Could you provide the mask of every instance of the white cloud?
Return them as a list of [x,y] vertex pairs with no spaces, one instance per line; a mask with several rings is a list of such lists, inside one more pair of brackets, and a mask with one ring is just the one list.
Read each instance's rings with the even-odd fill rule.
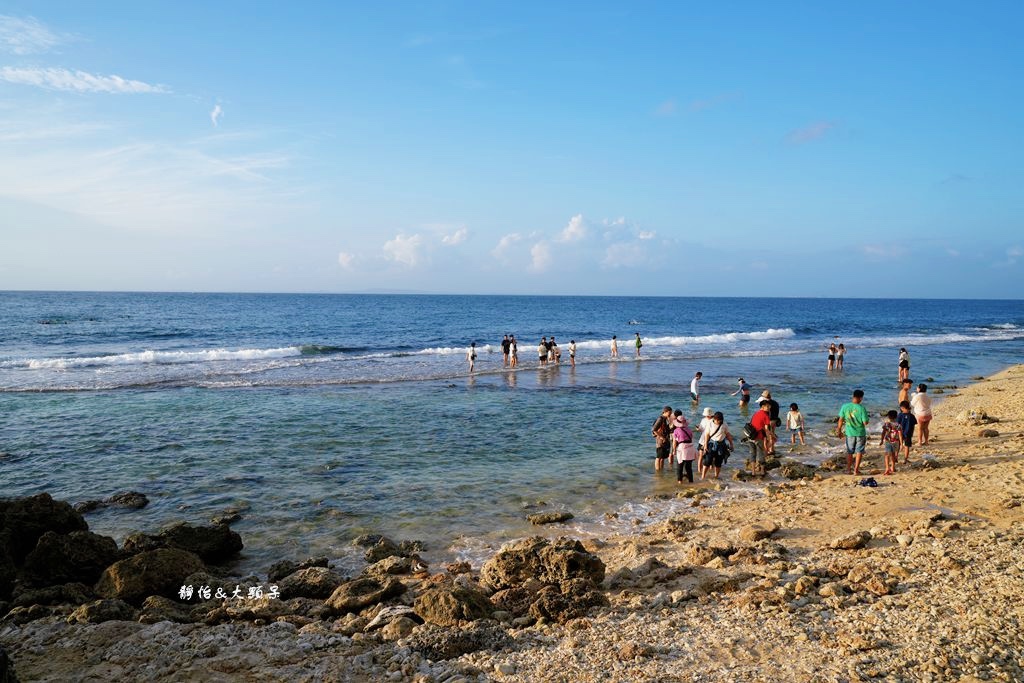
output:
[[355,260],[355,255],[351,253],[345,252],[340,252],[338,256],[338,261],[341,267],[347,270],[352,268]]
[[787,137],[788,142],[795,145],[803,144],[823,138],[829,131],[835,127],[835,124],[827,121],[820,121],[808,125],[802,128],[791,131]]
[[510,233],[503,236],[491,253],[497,258],[503,258],[511,247],[522,240],[522,236],[518,233]]
[[221,119],[223,115],[223,110],[220,104],[216,104],[209,114],[213,127],[218,127]]
[[449,246],[454,246],[463,243],[466,239],[468,235],[468,230],[464,227],[458,229],[453,233],[442,236],[442,243]]
[[637,235],[638,239],[646,241],[646,240],[650,240],[655,238],[656,234],[652,231],[640,231]]
[[647,256],[646,252],[642,246],[636,243],[628,243],[624,242],[610,245],[606,248],[602,265],[612,268],[629,267],[636,267],[644,265],[647,261]]
[[587,235],[587,230],[584,219],[583,214],[577,214],[572,217],[567,225],[559,235],[558,241],[563,242],[576,242],[584,239]]
[[537,272],[543,272],[551,265],[552,257],[550,246],[547,242],[542,241],[533,245],[530,250],[531,260],[530,270]]
[[61,38],[33,17],[19,18],[7,15],[0,15],[0,51],[6,52],[18,55],[26,55],[46,52],[61,42]]
[[168,89],[160,85],[153,85],[140,81],[125,79],[116,75],[107,76],[91,74],[83,71],[58,68],[21,68],[7,66],[0,68],[0,80],[18,84],[30,85],[47,89],[86,93],[90,92],[111,93],[115,94],[168,93]]
[[412,267],[414,267],[420,262],[420,251],[423,241],[421,236],[417,234],[408,237],[403,234],[399,234],[394,238],[386,242],[383,247],[384,257],[391,261]]

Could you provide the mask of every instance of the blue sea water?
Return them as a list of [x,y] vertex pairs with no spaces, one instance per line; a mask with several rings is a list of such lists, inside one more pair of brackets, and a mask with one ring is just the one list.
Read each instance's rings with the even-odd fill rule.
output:
[[[651,423],[664,404],[682,408],[693,420],[704,405],[723,410],[736,433],[747,417],[730,395],[742,375],[759,391],[768,388],[784,406],[797,401],[807,418],[810,440],[795,456],[811,462],[837,450],[839,444],[826,436],[830,418],[854,388],[864,388],[871,412],[894,407],[898,347],[911,351],[913,378],[945,391],[1020,360],[1024,351],[1024,301],[996,301],[329,295],[0,292],[0,497],[46,492],[73,502],[138,489],[153,501],[143,511],[102,511],[88,515],[91,529],[118,537],[180,519],[200,524],[227,507],[242,508],[243,569],[260,571],[276,559],[325,554],[343,565],[355,562],[350,540],[368,530],[426,541],[433,559],[477,554],[530,531],[524,520],[527,505],[570,509],[577,533],[601,532],[642,519],[653,509],[644,500],[675,492],[675,477],[652,473]],[[561,366],[538,368],[536,346],[541,336],[555,335],[564,354]],[[499,340],[508,332],[520,339],[518,370],[502,368]],[[827,373],[825,347],[834,340],[849,348],[844,372]],[[704,373],[700,406],[688,399],[689,381],[697,369]],[[470,376],[464,352],[474,340],[479,350],[476,372]],[[579,346],[576,368],[568,366],[568,340]],[[609,358],[610,336],[619,337],[620,359]],[[636,332],[643,337],[642,360],[633,358]],[[755,490],[730,481],[730,493]]]

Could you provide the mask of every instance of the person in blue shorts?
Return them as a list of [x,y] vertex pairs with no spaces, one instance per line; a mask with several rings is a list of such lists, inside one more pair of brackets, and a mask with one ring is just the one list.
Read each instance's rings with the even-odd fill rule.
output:
[[900,412],[897,416],[896,421],[900,428],[902,439],[902,452],[904,456],[904,464],[908,464],[917,420],[911,411],[911,406],[909,400],[904,400],[899,403]]
[[868,412],[862,404],[864,394],[863,390],[858,389],[853,392],[851,401],[843,405],[839,410],[837,432],[841,435],[845,435],[847,452],[847,472],[856,475],[860,474],[859,468],[866,447],[867,433],[867,426],[869,419]]

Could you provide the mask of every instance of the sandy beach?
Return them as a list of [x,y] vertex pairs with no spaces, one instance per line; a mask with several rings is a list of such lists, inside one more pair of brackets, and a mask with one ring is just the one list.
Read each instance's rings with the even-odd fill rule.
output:
[[[882,451],[873,438],[863,469],[879,486],[858,486],[859,477],[820,468],[809,478],[789,480],[772,470],[759,497],[736,499],[704,496],[712,483],[679,491],[693,502],[693,514],[636,526],[633,533],[586,541],[574,551],[558,592],[554,579],[521,575],[514,585],[498,575],[512,565],[419,568],[397,555],[383,557],[363,579],[383,588],[379,600],[345,602],[339,596],[341,577],[320,598],[263,599],[239,609],[228,600],[186,613],[180,605],[126,604],[120,618],[100,618],[77,602],[14,606],[0,625],[0,641],[19,680],[122,680],[707,681],[1015,681],[1024,678],[1024,368],[1016,366],[937,398],[931,444],[913,449],[911,464],[888,476],[882,475]],[[330,569],[296,571],[326,579]],[[868,400],[873,422],[883,406]],[[516,613],[516,595],[532,605]]]

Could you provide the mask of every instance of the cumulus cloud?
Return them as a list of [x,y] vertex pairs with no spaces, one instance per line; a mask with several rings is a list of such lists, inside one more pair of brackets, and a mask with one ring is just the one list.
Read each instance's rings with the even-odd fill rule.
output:
[[802,128],[791,131],[787,136],[787,141],[791,144],[798,145],[808,143],[822,138],[831,130],[835,127],[835,124],[827,121],[819,121],[806,126]]
[[342,251],[338,256],[338,261],[341,267],[347,270],[352,268],[354,264],[355,258],[354,254]]
[[583,214],[576,214],[570,219],[568,224],[559,235],[558,241],[563,242],[577,242],[583,239],[587,236],[587,230],[584,219]]
[[654,231],[638,231],[637,238],[644,241],[654,239],[656,235]]
[[503,236],[491,253],[497,258],[503,258],[509,250],[514,245],[522,240],[522,236],[518,233],[510,233]]
[[221,119],[223,115],[223,110],[219,103],[214,106],[209,115],[211,122],[214,127],[218,127]]
[[92,92],[117,94],[168,93],[168,89],[163,86],[149,84],[141,81],[125,79],[116,75],[97,75],[82,71],[59,68],[22,68],[6,66],[0,69],[0,80],[17,84],[30,85],[47,89],[85,93]]
[[391,261],[411,267],[415,267],[420,262],[421,256],[420,251],[423,244],[423,239],[418,233],[408,237],[403,234],[400,234],[395,237],[384,244],[383,251],[385,258]]
[[643,247],[637,243],[621,242],[610,245],[606,248],[602,264],[607,267],[612,268],[635,267],[644,265],[647,261],[647,254]]
[[33,17],[22,18],[6,15],[0,15],[0,51],[18,55],[26,55],[47,52],[61,42],[61,38]]
[[530,270],[534,272],[543,272],[551,265],[552,257],[550,246],[547,242],[542,241],[533,245],[530,250],[531,260]]
[[449,246],[459,245],[465,241],[468,235],[468,231],[465,227],[461,227],[454,232],[443,236],[442,239],[442,243]]

